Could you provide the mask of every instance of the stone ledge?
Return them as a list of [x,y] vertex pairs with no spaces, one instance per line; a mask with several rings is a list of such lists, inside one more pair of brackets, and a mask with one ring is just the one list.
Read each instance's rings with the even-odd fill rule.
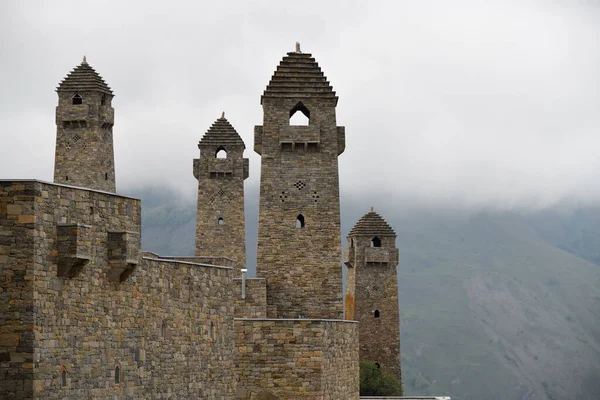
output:
[[248,322],[257,321],[273,321],[290,322],[288,321],[295,322],[334,322],[347,323],[358,324],[358,321],[347,320],[335,319],[321,319],[301,318],[297,319],[289,318],[234,318],[234,321],[250,321]]
[[157,258],[145,256],[141,258],[146,260],[163,262],[179,264],[187,265],[191,265],[205,267],[221,269],[231,270],[235,269],[233,267],[223,266],[219,266],[210,264],[198,263],[191,262],[165,258]]
[[72,189],[82,190],[104,194],[117,197],[141,201],[139,198],[132,197],[105,191],[84,187],[74,186],[45,181],[36,179],[0,179],[0,183],[13,183],[11,182],[20,183],[37,183],[54,186],[67,188]]

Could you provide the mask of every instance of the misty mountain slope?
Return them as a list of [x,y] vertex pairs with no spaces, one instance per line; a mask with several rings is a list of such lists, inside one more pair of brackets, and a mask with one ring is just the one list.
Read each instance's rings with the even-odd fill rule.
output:
[[450,394],[456,399],[569,399],[580,393],[584,399],[600,394],[600,331],[598,327],[600,312],[600,268],[543,241],[525,218],[510,214],[482,215],[465,220],[445,218],[415,217],[395,223],[401,255],[399,273],[404,385],[407,394]]
[[[545,211],[527,214],[510,212],[482,213],[472,216],[425,212],[381,212],[398,233],[397,244],[400,250],[399,291],[404,388],[407,395],[447,394],[457,400],[506,399],[600,399],[600,266],[591,263],[600,235],[600,209],[580,209],[572,212]],[[193,254],[196,204],[172,199],[168,190],[146,189],[135,194],[143,199],[143,249],[162,254]],[[255,250],[256,196],[248,196],[246,207],[248,260],[252,267]],[[343,209],[342,216],[358,216],[365,212],[350,207]],[[341,221],[348,230],[357,221]]]

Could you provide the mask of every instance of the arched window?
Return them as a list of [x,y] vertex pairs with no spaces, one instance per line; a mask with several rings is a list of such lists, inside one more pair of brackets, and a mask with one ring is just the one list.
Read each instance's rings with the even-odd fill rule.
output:
[[350,245],[351,248],[355,247],[354,246],[354,242],[353,238],[351,238]]
[[371,243],[371,247],[381,247],[381,239],[377,236],[376,236],[372,238]]
[[115,385],[120,385],[121,381],[121,369],[119,364],[118,363],[115,367],[114,374],[114,381]]
[[222,225],[224,224],[224,220],[223,217],[219,217],[218,220],[218,225]]
[[305,226],[305,220],[303,215],[301,214],[300,213],[297,217],[296,222],[296,228],[304,228]]
[[302,102],[298,102],[290,111],[289,125],[305,125],[303,126],[309,125],[310,121],[310,112],[306,106]]
[[60,374],[61,383],[61,387],[63,388],[67,387],[67,371],[65,367],[63,366],[62,366]]
[[379,362],[377,361],[375,361],[375,365],[377,369],[380,369],[381,366]]
[[227,158],[227,152],[225,148],[221,146],[216,150],[215,157],[220,159],[224,159]]
[[104,105],[102,106],[106,105],[106,96],[104,93],[101,98],[101,105]]
[[374,318],[380,318],[380,312],[379,310],[375,310],[374,314]]
[[74,105],[78,105],[83,104],[83,99],[77,92],[72,98],[72,104]]

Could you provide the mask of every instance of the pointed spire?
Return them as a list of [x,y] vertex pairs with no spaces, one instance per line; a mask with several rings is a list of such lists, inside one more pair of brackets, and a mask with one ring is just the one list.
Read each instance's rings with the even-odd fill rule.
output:
[[371,235],[384,236],[397,236],[393,229],[380,215],[375,212],[372,206],[370,212],[364,215],[355,225],[350,232],[348,236],[367,236]]
[[370,208],[370,212],[373,213],[374,213],[374,208],[372,205]]
[[307,98],[332,99],[337,102],[337,97],[335,92],[316,61],[310,53],[304,53],[300,52],[300,46],[298,42],[295,52],[289,52],[282,60],[273,75],[261,99],[261,104],[263,99],[268,98]]
[[82,63],[74,68],[59,84],[57,88],[57,92],[97,91],[108,94],[113,95],[113,92],[103,79],[87,62],[86,56],[84,56]]
[[199,145],[207,145],[211,146],[216,145],[222,146],[233,145],[237,146],[240,145],[246,148],[243,141],[233,126],[224,117],[224,113],[223,111],[221,118],[216,120],[200,140]]

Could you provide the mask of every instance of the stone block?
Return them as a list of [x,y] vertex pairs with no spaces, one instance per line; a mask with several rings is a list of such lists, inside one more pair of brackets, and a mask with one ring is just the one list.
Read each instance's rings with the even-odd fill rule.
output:
[[35,223],[36,217],[35,215],[19,215],[18,220],[19,223],[22,224]]
[[20,333],[4,333],[0,334],[0,347],[15,347],[19,345],[19,342],[21,337]]
[[21,205],[7,204],[6,207],[6,213],[9,215],[20,215],[22,212],[22,207]]

